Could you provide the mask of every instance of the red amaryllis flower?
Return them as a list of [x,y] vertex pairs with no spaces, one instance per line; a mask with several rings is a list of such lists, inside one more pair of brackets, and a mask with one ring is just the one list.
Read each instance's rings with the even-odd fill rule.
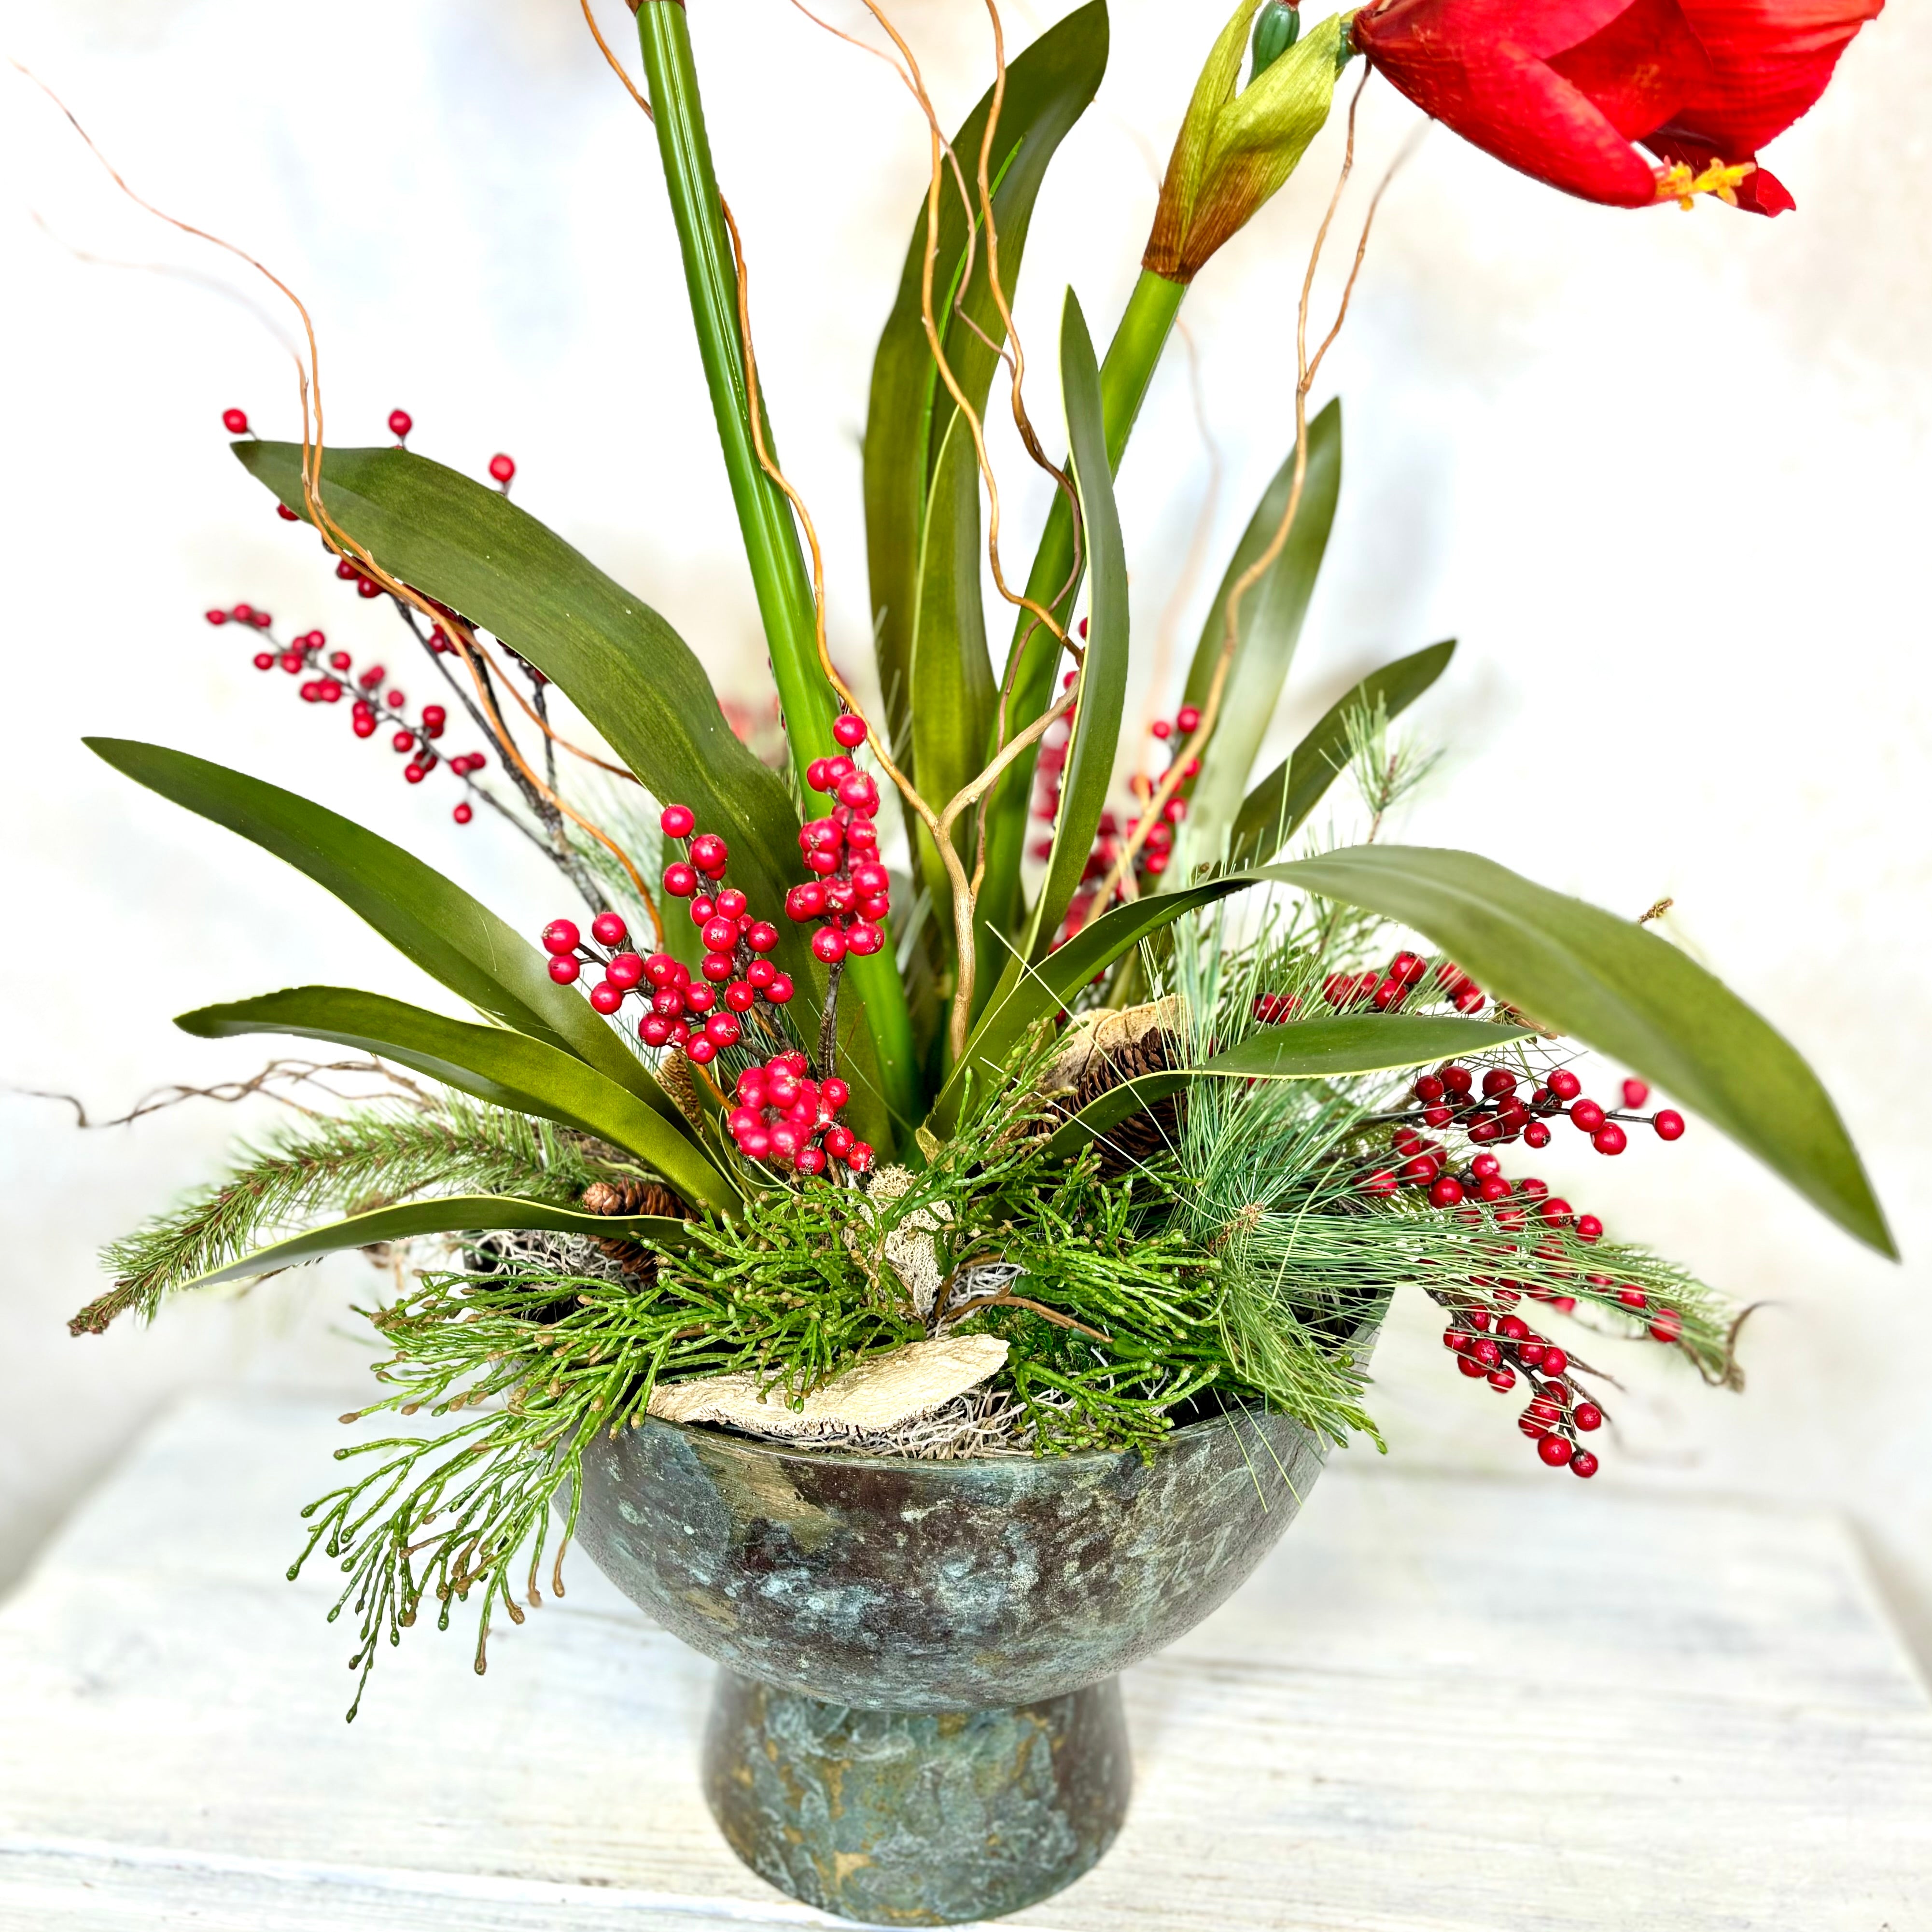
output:
[[[1519,171],[1589,200],[1630,207],[1708,190],[1752,212],[1774,215],[1796,205],[1781,182],[1756,163],[1756,151],[1808,110],[1820,96],[1844,47],[1883,0],[1382,0],[1354,16],[1354,43],[1370,63],[1425,112]],[[1660,170],[1636,151],[1638,142],[1668,165]]]

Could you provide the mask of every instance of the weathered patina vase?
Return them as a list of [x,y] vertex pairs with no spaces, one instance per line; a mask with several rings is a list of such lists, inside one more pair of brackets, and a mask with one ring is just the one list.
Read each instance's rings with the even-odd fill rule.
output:
[[580,1538],[605,1574],[660,1624],[722,1665],[703,1758],[706,1798],[728,1840],[747,1864],[791,1895],[844,1916],[893,1924],[946,1924],[1012,1912],[1064,1888],[1101,1857],[1124,1818],[1131,1773],[1116,1673],[1180,1636],[1226,1598],[1286,1528],[1322,1466],[1317,1441],[1285,1417],[1227,1415],[1180,1428],[1154,1453],[934,1462],[792,1448],[652,1420],[586,1456]]

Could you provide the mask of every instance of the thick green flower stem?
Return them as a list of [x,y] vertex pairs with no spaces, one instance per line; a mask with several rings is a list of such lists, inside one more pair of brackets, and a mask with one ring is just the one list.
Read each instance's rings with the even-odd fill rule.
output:
[[[1104,430],[1109,464],[1115,474],[1188,286],[1143,270],[1105,356],[1100,373]],[[1019,925],[1021,864],[1025,847],[1035,760],[1031,751],[1018,758],[994,789],[987,807],[986,869],[979,902],[982,962],[1004,962],[1008,951],[992,933],[1011,934]],[[1050,700],[1061,647],[1052,634],[1024,610],[1016,628],[1007,666],[1006,730],[1009,736],[1039,715]],[[1070,614],[1080,586],[1072,572],[1076,551],[1071,512],[1064,494],[1056,494],[1028,580],[1027,596],[1064,618]],[[1000,977],[998,964],[982,967],[975,1005],[982,1006]]]
[[[818,661],[812,590],[791,505],[760,464],[752,427],[734,260],[709,148],[686,14],[680,0],[642,0],[636,14],[648,90],[707,385],[800,787],[811,760],[839,752],[831,727],[840,707]],[[891,951],[850,961],[844,983],[861,1003],[885,1102],[900,1120],[916,1122],[924,1113],[905,995]],[[776,452],[767,412],[763,412],[766,448]]]

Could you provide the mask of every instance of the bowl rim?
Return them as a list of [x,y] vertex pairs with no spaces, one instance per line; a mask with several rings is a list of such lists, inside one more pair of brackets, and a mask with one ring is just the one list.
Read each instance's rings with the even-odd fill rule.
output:
[[[862,1471],[874,1469],[905,1473],[1043,1468],[1074,1470],[1111,1467],[1135,1450],[1091,1450],[1054,1456],[974,1456],[948,1459],[851,1454],[832,1448],[762,1439],[710,1424],[678,1422],[646,1413],[630,1433],[644,1424],[717,1443],[747,1454],[778,1460],[796,1457]],[[1295,1430],[1326,1457],[1319,1436],[1282,1411],[1257,1405],[1184,1424],[1161,1438],[1161,1448],[1222,1428],[1231,1430],[1237,1422],[1270,1419]]]

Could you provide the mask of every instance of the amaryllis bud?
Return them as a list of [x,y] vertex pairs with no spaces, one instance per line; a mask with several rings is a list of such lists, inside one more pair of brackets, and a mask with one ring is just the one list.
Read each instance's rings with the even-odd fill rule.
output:
[[1240,89],[1240,72],[1259,0],[1240,0],[1208,56],[1181,126],[1162,182],[1155,220],[1143,259],[1143,268],[1169,281],[1186,284],[1288,179],[1329,114],[1335,80],[1352,52],[1345,37],[1342,16],[1331,17],[1304,38],[1282,42],[1265,65],[1257,58],[1250,84]]
[[1300,34],[1300,14],[1296,7],[1285,0],[1265,0],[1256,18],[1251,45],[1250,86],[1282,54],[1294,44]]

